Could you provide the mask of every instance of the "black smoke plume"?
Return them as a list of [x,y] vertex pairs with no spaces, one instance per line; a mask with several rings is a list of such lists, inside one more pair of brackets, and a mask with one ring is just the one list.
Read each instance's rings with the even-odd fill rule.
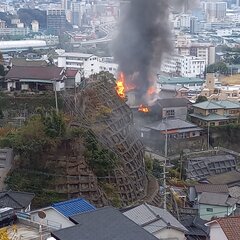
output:
[[169,8],[167,0],[130,0],[126,5],[125,10],[119,24],[118,34],[113,42],[113,50],[115,59],[119,65],[119,71],[124,72],[126,76],[134,76],[133,78],[127,77],[127,79],[132,79],[136,88],[137,97],[139,102],[146,102],[146,97],[149,87],[153,85],[155,80],[157,71],[160,67],[160,65],[163,54],[171,49],[171,41],[169,23],[168,19],[169,15]]

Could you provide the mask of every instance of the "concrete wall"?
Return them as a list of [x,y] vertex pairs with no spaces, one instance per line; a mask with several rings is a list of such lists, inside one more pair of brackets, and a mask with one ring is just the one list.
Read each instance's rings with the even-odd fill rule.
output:
[[169,229],[166,228],[158,232],[153,234],[153,235],[159,239],[163,240],[164,239],[180,240],[184,240],[186,239],[185,235],[183,231],[181,231],[174,229],[171,228]]
[[40,223],[44,225],[49,226],[56,229],[69,227],[74,225],[70,220],[54,209],[53,208],[49,208],[47,209],[43,209],[46,215],[46,218],[44,219],[40,219],[38,216],[38,211],[30,213],[32,221]]
[[228,240],[225,234],[219,224],[216,222],[217,223],[212,223],[210,226],[210,240]]

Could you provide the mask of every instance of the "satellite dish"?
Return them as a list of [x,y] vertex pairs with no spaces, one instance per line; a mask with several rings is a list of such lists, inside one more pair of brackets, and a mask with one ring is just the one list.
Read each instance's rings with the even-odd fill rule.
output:
[[38,211],[38,217],[42,219],[45,219],[46,217],[46,213],[43,211]]

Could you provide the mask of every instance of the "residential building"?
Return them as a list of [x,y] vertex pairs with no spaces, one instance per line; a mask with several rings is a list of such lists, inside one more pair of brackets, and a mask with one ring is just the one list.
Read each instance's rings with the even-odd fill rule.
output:
[[51,64],[50,66],[40,66],[36,67],[20,66],[13,66],[7,74],[6,77],[7,87],[8,91],[20,90],[29,91],[43,91],[50,90],[50,91],[54,90],[59,91],[63,90],[65,86],[63,81],[67,78],[64,73],[64,69]]
[[215,47],[214,45],[210,43],[206,43],[196,42],[192,41],[190,36],[188,35],[179,34],[176,39],[175,47],[175,51],[177,55],[178,54],[182,56],[194,56],[204,60],[206,65],[213,64],[215,61]]
[[215,156],[201,157],[189,158],[187,162],[186,170],[186,174],[188,179],[193,179],[197,180],[206,179],[207,177],[236,170],[236,160],[234,156],[230,155],[213,155]]
[[164,60],[161,67],[161,71],[172,74],[179,75],[183,77],[194,77],[199,76],[203,74],[205,69],[206,63],[205,59],[201,57],[199,57],[188,55],[176,55],[172,57],[171,56],[164,59]]
[[229,192],[228,186],[224,184],[197,184],[193,186],[190,186],[189,189],[189,200],[192,202],[198,202],[200,198],[202,193],[204,192],[217,193],[221,193],[228,194]]
[[[170,85],[172,85],[188,89],[190,95],[191,92],[196,94],[197,93],[202,91],[205,80],[201,78],[197,78],[193,77],[192,78],[184,77],[166,77],[162,75],[159,75],[158,78],[157,82],[158,88],[159,89],[161,90],[166,88]],[[161,91],[160,93],[160,98],[161,96]]]
[[190,114],[191,120],[193,122],[200,126],[206,127],[209,126],[219,126],[226,125],[230,123],[234,123],[238,122],[240,113],[240,103],[226,100],[221,100],[223,101],[205,101],[200,103],[194,104],[193,105],[193,112],[194,113]]
[[[218,78],[213,74],[207,74],[206,83],[201,92],[200,95],[206,97],[210,100],[222,100],[239,101],[240,103],[240,85],[235,84],[228,84],[226,83],[231,82],[231,79],[236,77],[228,77],[224,79],[223,79],[221,83]],[[229,71],[239,71],[237,66],[232,65],[234,66],[229,67]],[[222,84],[224,83],[225,85]]]
[[6,191],[0,192],[0,208],[9,207],[14,209],[15,211],[26,212],[30,211],[31,207],[31,203],[35,195],[34,193],[20,192],[9,190],[10,191]]
[[30,29],[27,27],[16,27],[18,28],[14,27],[16,28],[0,28],[0,35],[3,36],[25,36],[29,34],[30,33]]
[[76,69],[80,71],[84,77],[88,77],[93,74],[98,73],[102,71],[107,71],[115,75],[117,74],[118,65],[109,61],[107,61],[103,58],[101,58],[91,54],[78,53],[72,52],[64,52],[59,55],[58,58],[57,63],[58,61],[58,67],[62,67],[66,69]]
[[37,33],[35,32],[39,32],[39,22],[35,20],[34,19],[31,23],[32,28],[32,32]]
[[52,204],[52,207],[58,211],[62,214],[67,217],[70,217],[75,215],[92,211],[96,210],[96,208],[91,204],[89,202],[82,198],[75,198],[77,199],[73,199],[66,201]]
[[6,22],[0,19],[0,29],[7,27],[6,26]]
[[204,8],[207,18],[207,22],[216,22],[224,20],[225,16],[226,18],[227,3],[223,1],[220,1],[216,2],[205,2],[204,4]]
[[15,66],[30,67],[41,67],[46,66],[44,67],[48,66],[49,62],[48,64],[47,60],[39,59],[17,58],[12,58],[10,61],[9,66],[11,67]]
[[65,72],[66,77],[65,82],[65,89],[73,89],[80,85],[81,81],[81,74],[79,70],[77,70],[67,69]]
[[188,107],[190,103],[186,98],[167,98],[163,99],[159,99],[150,107],[150,111],[152,114],[156,114],[156,120],[163,119],[178,118],[184,120],[186,120]]
[[54,239],[61,240],[104,240],[108,239],[123,240],[131,240],[135,239],[142,240],[157,240],[157,238],[141,227],[136,224],[121,213],[117,210],[111,207],[104,207],[106,208],[101,208],[94,211],[80,214],[70,217],[70,218],[76,225],[72,227],[67,228],[52,232],[51,234]]
[[55,10],[48,10],[47,13],[47,29],[52,33],[56,35],[60,35],[66,28],[66,17],[65,10],[57,9],[53,9]]
[[235,240],[240,239],[240,216],[235,216],[233,217],[228,217],[218,218],[206,223],[207,224],[205,225],[210,227],[210,240]]
[[[152,112],[150,111],[147,115],[145,119],[136,121],[136,126],[140,125],[139,126],[142,139],[145,145],[162,154],[164,154],[164,146],[166,139],[166,135],[167,133],[168,145],[168,154],[175,154],[179,151],[181,151],[184,149],[197,149],[202,150],[206,144],[206,135],[203,129],[194,124],[178,118],[168,118],[164,120],[153,120],[157,117],[157,112]],[[140,123],[137,122],[140,121]]]
[[233,198],[228,195],[230,194],[218,193],[203,192],[200,197],[198,203],[199,217],[205,220],[210,220],[214,217],[220,217],[229,216],[235,212],[238,199]]
[[[50,206],[48,207],[47,207],[28,212],[29,220],[30,218],[31,222],[41,224],[48,227],[56,229],[56,230],[59,229],[70,227],[76,225],[71,221],[70,221],[68,217],[65,216],[54,208]],[[43,219],[39,217],[39,212],[44,212],[45,216],[45,218]]]
[[168,239],[185,240],[185,234],[187,230],[181,223],[166,210],[145,203],[138,206],[137,206],[125,211],[123,209],[123,214],[131,220],[153,235],[159,239]]
[[[73,199],[66,201],[52,204],[51,206],[44,208],[35,210],[28,213],[30,216],[31,221],[39,223],[50,227],[54,227],[56,229],[60,229],[73,226],[75,225],[71,220],[70,222],[69,217],[78,214],[96,210],[96,208],[84,199],[80,198],[76,198],[78,199]],[[44,219],[40,219],[38,212],[44,212],[46,216]]]
[[176,140],[179,139],[186,139],[195,138],[201,136],[203,133],[203,129],[198,127],[198,126],[189,122],[185,121],[181,119],[173,118],[175,119],[169,119],[166,121],[158,121],[144,126],[144,128],[142,132],[142,135],[149,135],[149,138],[153,138],[157,141],[163,140],[165,137],[166,132],[168,136],[168,138],[172,138]]

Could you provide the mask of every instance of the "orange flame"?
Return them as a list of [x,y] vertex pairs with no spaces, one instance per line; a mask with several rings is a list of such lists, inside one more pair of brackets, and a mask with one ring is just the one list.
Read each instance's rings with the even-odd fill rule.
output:
[[156,93],[156,90],[154,86],[150,86],[147,91],[148,96],[149,95],[153,95],[152,94]]
[[150,112],[149,108],[145,106],[142,104],[141,104],[138,109],[139,112],[143,112],[146,113]]
[[117,86],[115,88],[117,92],[117,93],[121,98],[125,98],[126,94],[125,96],[125,77],[123,72],[122,71],[119,75],[119,77],[116,83]]

